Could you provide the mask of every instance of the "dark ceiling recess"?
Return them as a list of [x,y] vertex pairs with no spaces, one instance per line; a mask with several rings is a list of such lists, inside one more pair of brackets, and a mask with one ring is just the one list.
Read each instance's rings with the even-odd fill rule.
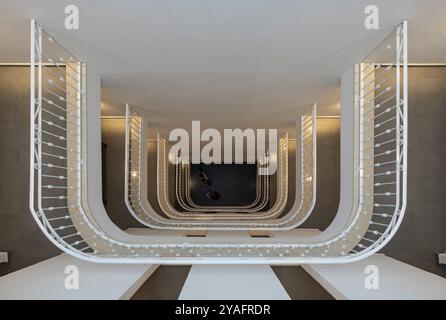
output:
[[212,164],[208,165],[202,164],[192,164],[190,168],[191,172],[191,187],[190,192],[192,200],[198,205],[203,206],[243,206],[251,204],[256,199],[256,176],[257,164]]

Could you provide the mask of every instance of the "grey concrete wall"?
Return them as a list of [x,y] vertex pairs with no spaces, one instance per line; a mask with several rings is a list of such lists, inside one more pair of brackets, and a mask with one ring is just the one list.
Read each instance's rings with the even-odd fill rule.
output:
[[29,191],[29,118],[30,113],[29,82],[29,67],[14,67],[0,66],[0,204],[0,251],[8,251],[10,262],[6,264],[0,264],[0,276],[9,273],[54,256],[61,252],[43,235],[31,214],[28,204]]
[[408,204],[404,220],[394,239],[384,248],[383,252],[399,260],[437,274],[446,277],[446,266],[438,264],[436,260],[436,252],[446,252],[446,107],[446,67],[411,67],[409,71],[409,142],[408,175]]
[[[156,175],[157,169],[157,144],[156,140],[150,140],[148,143],[148,173],[147,171],[148,178],[148,182],[147,197],[150,204],[153,209],[162,216],[168,218],[162,211],[159,205],[157,194],[157,173]],[[169,187],[171,188],[174,186],[172,185]]]
[[106,187],[105,189],[107,202],[105,208],[111,220],[119,227],[124,230],[131,227],[144,227],[132,217],[124,201],[124,181],[125,145],[125,118],[102,118],[101,123],[102,128],[101,133],[102,143],[107,144],[106,153]]
[[339,118],[317,118],[317,182],[316,201],[314,209],[307,221],[302,224],[301,228],[312,228],[324,230],[330,225],[337,213],[339,205],[340,189],[340,122]]
[[[409,78],[409,135],[408,204],[404,220],[396,235],[382,252],[399,260],[436,274],[446,277],[446,266],[437,264],[436,253],[446,251],[446,170],[444,166],[446,161],[446,67],[410,67]],[[318,156],[317,201],[313,213],[302,227],[325,229],[333,218],[336,213],[339,202],[339,189],[340,169],[339,156],[340,144],[339,140],[340,124],[337,119],[322,119],[318,118]]]

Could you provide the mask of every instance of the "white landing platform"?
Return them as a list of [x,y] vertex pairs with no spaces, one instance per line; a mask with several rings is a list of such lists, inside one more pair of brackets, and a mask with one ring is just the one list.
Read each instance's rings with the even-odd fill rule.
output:
[[[55,257],[6,275],[0,278],[0,300],[13,299],[23,299],[27,300],[34,299],[55,299],[59,300],[66,299],[109,299],[114,300],[131,298],[134,294],[156,269],[158,265],[129,265],[99,264],[86,262],[64,254]],[[70,275],[65,273],[65,268],[70,265],[77,266],[79,271],[79,289],[66,290],[65,286],[65,278]]]
[[[337,299],[367,300],[384,299],[394,300],[399,299],[405,300],[446,299],[446,279],[384,255],[374,255],[364,260],[350,264],[316,265],[303,265],[302,267],[330,293]],[[366,277],[370,275],[365,273],[365,269],[369,264],[378,267],[379,273],[379,289],[375,290],[367,290],[365,286]]]
[[187,278],[179,297],[179,300],[191,300],[195,299],[212,300],[238,300],[255,299],[262,300],[290,300],[290,298],[270,266],[264,265],[193,265]]

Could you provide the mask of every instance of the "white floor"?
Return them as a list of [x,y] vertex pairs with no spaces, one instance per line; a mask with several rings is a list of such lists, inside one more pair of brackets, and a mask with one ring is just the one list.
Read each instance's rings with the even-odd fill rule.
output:
[[289,300],[290,298],[270,266],[262,265],[193,265],[180,294],[179,300],[191,300],[195,299],[212,300],[241,300],[245,299],[272,300]]
[[[63,254],[31,266],[6,275],[0,278],[0,299],[109,299],[113,300],[122,299],[129,299],[157,268],[157,265],[130,265],[98,264],[86,262],[72,257],[66,254]],[[76,266],[79,272],[79,290],[67,290],[65,286],[65,281],[70,274],[65,273],[66,267],[71,265]]]
[[[412,300],[437,299],[446,300],[446,279],[384,255],[374,255],[364,260],[349,264],[319,265],[303,265],[304,269],[311,275],[331,294],[337,299],[355,299],[372,300],[377,299],[392,300],[397,299]],[[374,274],[378,274],[379,289],[366,289],[365,282],[372,269]],[[370,270],[365,271],[367,266],[372,266]],[[378,269],[378,273],[374,272]]]

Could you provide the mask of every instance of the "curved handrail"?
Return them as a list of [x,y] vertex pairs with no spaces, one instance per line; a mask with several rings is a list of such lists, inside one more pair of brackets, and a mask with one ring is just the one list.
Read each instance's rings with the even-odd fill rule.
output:
[[279,215],[284,209],[287,201],[288,177],[288,144],[287,133],[280,139],[278,156],[277,181],[278,188],[276,201],[272,207],[266,211],[254,214],[246,213],[229,212],[205,213],[201,212],[199,213],[193,212],[187,213],[176,210],[169,200],[168,175],[168,161],[166,141],[161,135],[158,135],[158,183],[157,192],[159,204],[162,211],[171,219],[188,219],[192,220],[203,219],[209,220],[234,219],[239,220],[246,219],[251,220],[273,218]]
[[[129,209],[138,221],[150,227],[163,229],[180,228],[188,229],[192,228],[220,230],[225,230],[229,228],[240,230],[290,230],[303,223],[312,211],[315,203],[316,173],[316,104],[309,108],[301,110],[302,114],[296,123],[299,148],[296,148],[296,167],[299,168],[300,176],[296,174],[296,190],[294,204],[286,215],[278,219],[271,219],[253,222],[249,221],[243,222],[235,220],[227,221],[197,221],[160,220],[160,216],[155,212],[147,201],[139,201],[145,204],[128,204]],[[131,152],[138,152],[132,156],[137,162],[130,163],[133,168],[126,169],[126,199],[141,199],[140,191],[142,186],[140,176],[146,177],[146,174],[139,174],[143,165],[140,161],[141,155],[147,152],[141,151],[145,144],[141,142],[141,137],[144,141],[145,126],[140,123],[145,119],[143,110],[127,105],[127,120],[134,121],[134,123],[127,122],[127,140],[129,145],[134,145]],[[136,190],[132,198],[128,192],[130,183],[130,190]],[[135,141],[128,135],[134,131],[136,137]],[[138,210],[131,208],[138,206]],[[163,171],[158,169],[158,174]],[[131,177],[128,172],[133,172]]]
[[[70,55],[61,60],[48,61],[56,70],[63,69],[61,79],[53,78],[51,83],[48,70],[44,71],[43,61],[47,61],[43,54],[43,35],[46,43],[50,39],[33,20],[31,30],[31,101],[30,206],[31,212],[41,230],[60,249],[76,257],[93,262],[112,263],[238,263],[285,264],[308,263],[345,263],[360,260],[378,251],[394,236],[403,218],[407,200],[407,113],[408,109],[407,80],[407,21],[403,22],[392,35],[377,48],[359,65],[357,98],[355,109],[358,125],[355,131],[359,141],[356,149],[359,166],[356,188],[358,203],[352,212],[350,221],[333,237],[321,242],[315,238],[297,239],[272,238],[268,239],[208,238],[182,239],[163,237],[163,241],[148,237],[137,237],[123,233],[120,240],[102,231],[99,220],[95,221],[95,213],[83,209],[85,192],[82,186],[86,171],[83,161],[86,155],[84,123],[85,119],[82,84],[83,65]],[[55,116],[48,113],[49,107],[54,108],[52,113],[63,104],[63,115]],[[381,60],[380,52],[388,53],[390,49],[395,49],[395,59],[389,60],[388,54]],[[51,206],[52,201],[62,201],[66,208]],[[44,89],[49,83],[54,94],[54,100],[49,99],[51,93]],[[62,161],[58,165],[48,159]],[[55,179],[50,184],[44,179]],[[383,84],[389,78],[391,84]],[[74,243],[71,237],[78,237]],[[57,117],[50,121],[50,116]]]

